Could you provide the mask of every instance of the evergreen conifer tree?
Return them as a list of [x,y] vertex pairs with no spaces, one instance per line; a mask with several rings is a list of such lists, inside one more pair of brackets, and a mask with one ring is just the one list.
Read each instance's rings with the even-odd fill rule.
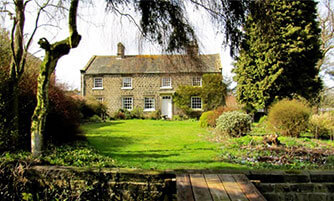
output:
[[[316,18],[316,2],[312,0],[305,1],[275,0],[265,2],[265,7],[257,13],[253,12],[249,15],[246,23],[244,27],[245,34],[245,38],[241,46],[240,54],[233,70],[236,75],[234,79],[237,83],[237,97],[240,102],[245,104],[249,107],[256,109],[266,108],[272,104],[275,100],[300,96],[311,101],[315,101],[322,87],[322,83],[318,75],[316,64],[321,57],[320,43],[319,38],[320,31]],[[271,23],[263,23],[265,19]]]

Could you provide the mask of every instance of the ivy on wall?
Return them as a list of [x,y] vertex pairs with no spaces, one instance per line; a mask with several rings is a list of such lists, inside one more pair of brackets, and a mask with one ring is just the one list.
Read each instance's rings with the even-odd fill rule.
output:
[[225,104],[225,100],[227,93],[227,88],[226,84],[222,80],[222,75],[216,74],[204,74],[202,78],[202,87],[185,85],[178,88],[175,93],[173,97],[173,101],[186,115],[190,115],[195,112],[191,107],[191,97],[196,96],[201,97],[202,101],[202,107],[203,111],[206,111],[214,109]]

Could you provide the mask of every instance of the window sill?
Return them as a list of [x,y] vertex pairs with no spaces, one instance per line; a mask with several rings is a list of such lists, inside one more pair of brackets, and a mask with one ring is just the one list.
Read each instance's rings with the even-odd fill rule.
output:
[[132,90],[134,88],[130,87],[121,87],[122,90]]
[[194,111],[203,111],[203,109],[201,108],[190,108]]
[[160,87],[160,89],[174,89],[171,87]]
[[101,87],[96,87],[92,88],[92,90],[103,90],[105,88]]
[[151,112],[156,110],[154,109],[145,109],[142,111],[147,112]]

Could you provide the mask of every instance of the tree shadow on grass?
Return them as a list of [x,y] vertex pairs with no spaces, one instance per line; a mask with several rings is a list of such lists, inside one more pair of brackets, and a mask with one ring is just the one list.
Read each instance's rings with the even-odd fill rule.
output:
[[97,123],[89,122],[91,123],[86,123],[87,126],[89,126],[89,128],[94,129],[102,128],[103,127],[107,127],[120,124],[124,124],[124,122],[118,121],[110,121],[106,122]]
[[139,143],[137,142],[139,141],[132,137],[128,137],[122,136],[123,137],[115,136],[103,136],[99,135],[95,136],[88,136],[90,135],[86,136],[86,137],[90,144],[92,145],[98,149],[104,152],[115,151],[115,149],[122,147],[125,147],[129,145],[135,143]]
[[114,153],[110,153],[110,156],[115,157],[127,159],[132,160],[137,159],[141,161],[143,161],[143,158],[165,158],[174,156],[178,156],[181,154],[174,154],[176,153],[168,154],[160,154],[148,153],[146,154],[141,152],[141,153],[136,154],[134,153],[129,154],[129,153],[120,154]]

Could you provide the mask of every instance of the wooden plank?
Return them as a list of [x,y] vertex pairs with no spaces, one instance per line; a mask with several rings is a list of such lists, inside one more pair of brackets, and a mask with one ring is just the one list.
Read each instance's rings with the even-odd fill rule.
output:
[[227,193],[232,201],[248,201],[247,197],[246,197],[238,184],[235,180],[232,175],[224,174],[220,174],[218,175],[221,180],[222,181],[225,188],[227,192]]
[[242,190],[246,196],[250,201],[266,201],[266,199],[264,197],[258,190],[254,185],[254,184],[249,181],[249,180],[245,175],[241,174],[236,174],[238,175],[233,175],[234,178],[238,183]]
[[177,195],[177,200],[180,201],[194,201],[194,199],[191,186],[190,180],[188,175],[177,175],[176,177]]
[[211,195],[204,177],[202,174],[190,174],[190,179],[194,195],[195,200],[198,201],[212,201]]
[[230,201],[230,200],[222,183],[218,176],[219,175],[213,174],[205,174],[204,176],[206,180],[210,192],[213,200],[216,201]]

